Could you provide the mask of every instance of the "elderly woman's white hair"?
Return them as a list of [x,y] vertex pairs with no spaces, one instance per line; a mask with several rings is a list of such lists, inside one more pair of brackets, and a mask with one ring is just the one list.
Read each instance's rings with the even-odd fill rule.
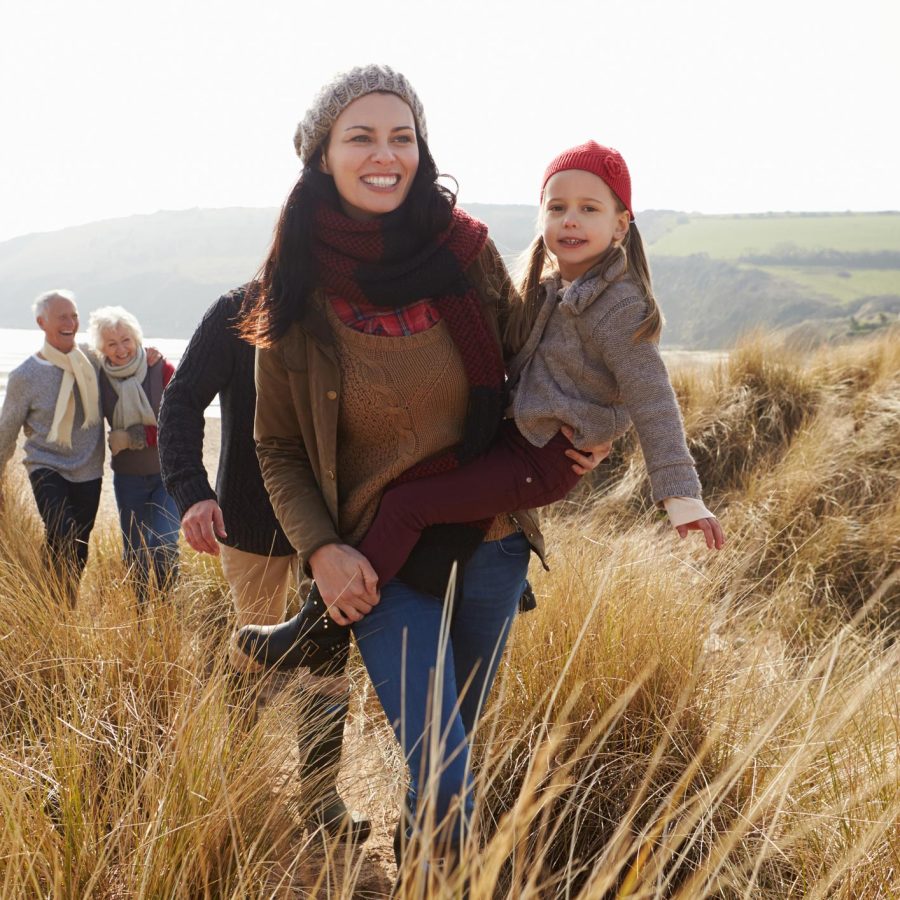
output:
[[141,327],[136,317],[121,306],[108,306],[96,309],[90,313],[89,322],[89,334],[92,343],[97,350],[102,352],[104,331],[114,329],[120,325],[128,331],[138,346],[143,346],[143,335]]
[[33,312],[36,319],[45,315],[48,306],[51,300],[58,298],[65,299],[75,303],[76,299],[72,291],[65,289],[54,289],[41,294],[35,299],[32,305]]

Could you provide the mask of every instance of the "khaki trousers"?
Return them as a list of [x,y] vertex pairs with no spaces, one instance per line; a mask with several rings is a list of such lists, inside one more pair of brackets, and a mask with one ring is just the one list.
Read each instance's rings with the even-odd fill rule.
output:
[[[299,558],[295,553],[288,556],[265,556],[246,552],[220,543],[220,559],[224,576],[229,586],[235,611],[235,624],[236,630],[248,624],[273,625],[285,620],[289,591],[292,585],[299,587]],[[229,653],[230,662],[235,669],[242,671],[254,671],[262,668],[238,650],[232,641]]]

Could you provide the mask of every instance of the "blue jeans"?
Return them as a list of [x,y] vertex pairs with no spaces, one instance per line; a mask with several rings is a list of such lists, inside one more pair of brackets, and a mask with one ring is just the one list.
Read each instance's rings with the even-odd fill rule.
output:
[[[409,764],[411,780],[407,799],[408,809],[414,815],[430,778],[435,801],[435,822],[447,822],[443,840],[455,845],[471,817],[474,805],[470,764],[469,740],[492,684],[526,578],[530,548],[523,534],[517,533],[501,540],[483,543],[470,560],[463,573],[462,592],[450,616],[448,638],[443,648],[443,667],[438,710],[431,704],[440,644],[444,600],[416,591],[395,578],[382,589],[380,602],[353,630],[368,673]],[[447,817],[457,799],[462,798],[463,822]],[[430,726],[436,714],[441,732],[433,738]]]
[[124,545],[124,558],[133,575],[139,601],[143,602],[148,598],[151,572],[155,575],[156,584],[161,591],[167,590],[178,576],[178,539],[180,523],[177,507],[173,499],[166,492],[160,475],[133,475],[114,473],[114,490],[119,512]]

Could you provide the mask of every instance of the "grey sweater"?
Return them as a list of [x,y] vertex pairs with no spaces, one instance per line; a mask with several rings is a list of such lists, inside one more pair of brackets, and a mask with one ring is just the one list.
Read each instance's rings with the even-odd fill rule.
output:
[[[83,482],[100,478],[102,474],[105,447],[102,421],[83,431],[84,414],[79,393],[75,390],[76,407],[72,432],[72,447],[68,448],[46,441],[52,422],[63,371],[56,366],[35,356],[31,356],[10,373],[0,420],[0,476],[14,452],[19,432],[24,426],[26,435],[24,463],[29,473],[40,468],[50,468],[71,482]],[[81,347],[93,361],[93,357],[86,347]]]
[[646,462],[654,503],[669,497],[701,498],[700,483],[686,442],[682,419],[658,345],[645,341],[634,343],[632,337],[647,314],[647,303],[638,286],[627,278],[607,284],[594,269],[563,289],[558,278],[545,283],[545,295],[534,326],[524,346],[510,364],[511,394],[510,410],[522,434],[536,446],[544,446],[566,423],[574,429],[574,446],[589,446],[619,437],[633,421]]

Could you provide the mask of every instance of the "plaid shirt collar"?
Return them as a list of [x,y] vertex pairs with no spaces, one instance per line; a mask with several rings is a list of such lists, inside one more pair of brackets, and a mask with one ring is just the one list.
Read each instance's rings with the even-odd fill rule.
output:
[[333,310],[343,324],[357,331],[371,335],[395,337],[410,336],[427,330],[440,321],[440,314],[435,306],[427,298],[395,310],[386,310],[367,303],[359,304],[337,297],[329,297]]

